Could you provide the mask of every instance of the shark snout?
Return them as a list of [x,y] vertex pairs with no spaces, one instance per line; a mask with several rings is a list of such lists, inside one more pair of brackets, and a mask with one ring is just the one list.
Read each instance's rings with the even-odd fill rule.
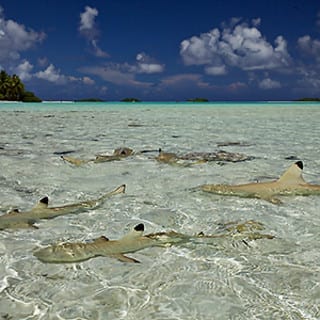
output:
[[52,247],[47,247],[45,248],[40,248],[35,250],[34,252],[34,256],[36,256],[40,261],[45,262],[54,262],[49,260],[51,260],[50,257],[54,257],[53,252],[53,251]]

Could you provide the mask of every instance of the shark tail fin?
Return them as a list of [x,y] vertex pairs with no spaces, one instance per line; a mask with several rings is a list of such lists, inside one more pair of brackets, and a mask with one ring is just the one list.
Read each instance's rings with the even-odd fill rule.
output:
[[305,183],[305,181],[302,176],[303,166],[303,162],[301,161],[297,161],[288,168],[281,176],[278,180],[280,182],[290,184],[294,184],[299,183],[297,184],[304,183]]

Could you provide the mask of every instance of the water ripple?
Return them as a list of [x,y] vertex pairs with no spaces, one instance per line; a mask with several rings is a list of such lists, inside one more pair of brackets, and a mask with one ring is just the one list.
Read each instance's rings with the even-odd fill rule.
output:
[[[317,173],[319,164],[318,156],[319,135],[313,134],[318,125],[320,109],[307,105],[292,107],[271,106],[211,107],[155,107],[140,105],[123,109],[119,106],[110,108],[53,109],[42,105],[40,110],[1,110],[0,125],[2,138],[0,164],[3,170],[0,177],[1,209],[2,213],[11,208],[30,209],[43,195],[48,195],[53,204],[62,204],[95,197],[105,191],[123,183],[127,184],[126,195],[112,199],[96,210],[38,222],[39,229],[0,231],[0,318],[7,319],[59,320],[102,319],[170,319],[174,320],[215,319],[309,319],[320,319],[319,241],[320,221],[318,196],[285,198],[281,207],[259,199],[245,199],[204,194],[194,188],[205,183],[239,183],[279,176],[294,160],[288,157],[294,155],[305,162],[307,172]],[[208,241],[202,239],[176,247],[147,249],[128,255],[140,260],[141,264],[125,264],[111,258],[99,257],[79,264],[43,264],[32,255],[36,247],[63,241],[84,241],[103,236],[117,240],[139,222],[145,223],[147,233],[172,230],[188,234],[198,233],[228,235]],[[154,161],[154,153],[147,153],[112,163],[88,164],[82,167],[74,167],[62,161],[57,153],[72,150],[72,156],[89,159],[100,153],[110,153],[116,148],[124,145],[138,151],[163,149],[169,152],[183,153],[198,152],[215,152],[219,141],[246,141],[250,145],[245,147],[235,143],[225,146],[226,151],[246,153],[256,159],[246,162],[217,164],[213,162],[186,167],[171,166]],[[258,222],[264,229],[258,232],[274,235],[274,239],[250,240],[232,228],[249,220]],[[320,183],[316,176],[307,175],[304,179],[314,183]],[[294,142],[286,141],[289,136],[294,137]]]

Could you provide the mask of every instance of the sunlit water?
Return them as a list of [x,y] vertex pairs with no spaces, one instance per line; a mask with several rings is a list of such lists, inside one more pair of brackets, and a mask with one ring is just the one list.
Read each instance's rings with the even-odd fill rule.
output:
[[[28,105],[7,103],[0,106],[0,193],[0,208],[3,213],[13,207],[28,210],[44,195],[48,195],[53,206],[94,198],[124,183],[128,186],[125,194],[110,198],[102,207],[89,212],[40,221],[37,229],[6,230],[0,232],[0,319],[267,319],[320,319],[320,196],[283,198],[283,205],[277,206],[262,200],[220,196],[201,193],[192,188],[205,183],[224,183],[235,184],[267,179],[275,179],[297,159],[304,160],[304,179],[312,183],[320,184],[319,131],[320,105],[291,103],[241,104],[51,104]],[[45,264],[33,257],[33,249],[61,241],[84,241],[104,235],[112,239],[120,238],[136,224],[144,222],[147,233],[172,230],[188,234],[218,232],[223,224],[231,221],[241,223],[252,220],[262,223],[266,229],[261,232],[275,235],[273,240],[262,239],[249,242],[249,246],[231,237],[214,241],[209,244],[188,244],[166,248],[150,248],[128,255],[140,260],[140,264],[123,263],[111,258],[101,257],[77,264]],[[223,164],[213,162],[186,167],[173,166],[157,163],[154,159],[157,153],[145,153],[119,161],[75,167],[59,159],[63,152],[75,157],[91,158],[100,153],[110,153],[119,146],[130,147],[137,151],[162,149],[169,152],[184,153],[195,151],[219,151],[239,152],[256,157],[250,161]],[[218,143],[240,142],[244,145],[217,147]]]

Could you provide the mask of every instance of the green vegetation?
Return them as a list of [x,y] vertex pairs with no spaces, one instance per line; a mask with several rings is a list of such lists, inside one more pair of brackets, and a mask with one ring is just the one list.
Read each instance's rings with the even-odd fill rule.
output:
[[7,74],[3,69],[0,73],[0,101],[3,100],[11,101],[34,102],[41,102],[41,99],[40,99],[34,95],[34,93],[29,91],[25,91],[25,89],[24,85],[18,76],[14,74],[14,75],[11,76]]
[[201,98],[197,97],[198,98],[188,99],[186,100],[189,102],[208,102],[209,100],[205,98]]
[[28,91],[24,91],[26,92],[23,92],[21,101],[24,102],[42,102],[42,100],[36,96],[35,96],[33,92]]
[[125,98],[120,101],[122,102],[140,102],[140,100],[136,98],[131,98],[133,97],[129,98]]
[[320,98],[304,97],[306,98],[302,98],[295,100],[298,101],[313,101],[320,102]]

